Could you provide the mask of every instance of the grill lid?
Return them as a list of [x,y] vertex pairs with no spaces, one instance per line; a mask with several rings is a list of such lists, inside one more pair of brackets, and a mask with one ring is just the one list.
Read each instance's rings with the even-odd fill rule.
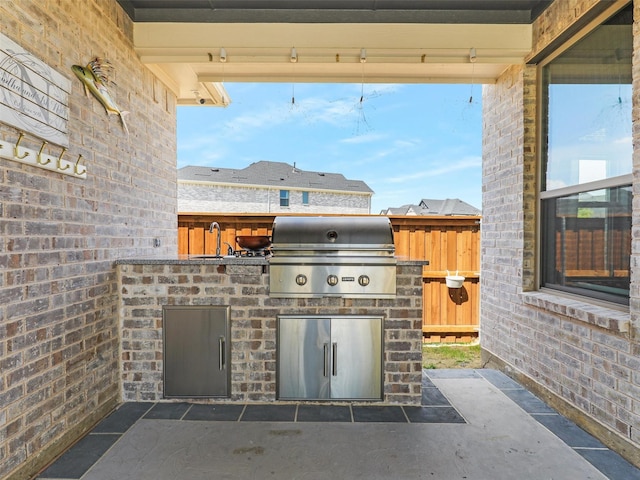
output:
[[350,217],[305,217],[288,216],[275,218],[272,231],[272,244],[271,248],[274,256],[281,252],[294,250],[317,251],[339,250],[348,251],[362,250],[369,251],[384,251],[392,255],[394,251],[393,232],[390,220],[386,216]]
[[340,297],[347,298],[396,298],[396,260],[394,256],[393,232],[390,221],[386,216],[308,217],[282,216],[273,220],[269,286],[271,297],[282,298]]

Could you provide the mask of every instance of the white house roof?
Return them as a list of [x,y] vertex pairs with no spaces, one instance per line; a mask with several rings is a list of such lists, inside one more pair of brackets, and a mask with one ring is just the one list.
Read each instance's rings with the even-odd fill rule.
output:
[[342,174],[322,172],[306,171],[284,162],[258,161],[242,169],[219,168],[202,166],[186,166],[178,169],[178,183],[189,182],[264,186],[291,189],[354,192],[369,194],[374,194],[364,181],[347,179]]
[[419,216],[428,215],[471,215],[476,216],[481,215],[481,211],[469,204],[459,199],[455,198],[453,199],[422,199],[418,205],[412,204],[404,205],[400,207],[391,207],[382,212],[383,214],[394,215],[415,215]]
[[442,200],[432,199],[422,199],[419,205],[423,214],[454,215],[480,215],[481,211],[469,204],[457,198],[452,199],[446,199]]

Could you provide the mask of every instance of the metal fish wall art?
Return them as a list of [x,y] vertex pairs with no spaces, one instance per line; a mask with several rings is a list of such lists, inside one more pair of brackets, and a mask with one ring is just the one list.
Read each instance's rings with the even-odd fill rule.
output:
[[129,132],[124,117],[128,112],[120,109],[111,96],[107,88],[109,83],[108,74],[112,67],[108,60],[97,57],[89,62],[85,68],[79,65],[73,65],[71,69],[83,84],[85,93],[88,97],[90,91],[96,99],[103,105],[108,115],[118,115],[123,128],[128,136]]

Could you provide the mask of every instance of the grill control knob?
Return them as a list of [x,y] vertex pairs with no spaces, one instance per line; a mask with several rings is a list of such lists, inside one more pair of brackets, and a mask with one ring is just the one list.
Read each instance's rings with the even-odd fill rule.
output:
[[297,285],[302,286],[306,284],[307,282],[307,277],[303,274],[298,274],[295,279]]
[[338,284],[338,277],[335,275],[329,275],[327,278],[327,282],[330,286],[334,286]]
[[358,278],[358,282],[360,286],[364,287],[368,286],[370,282],[370,278],[366,275],[362,275]]

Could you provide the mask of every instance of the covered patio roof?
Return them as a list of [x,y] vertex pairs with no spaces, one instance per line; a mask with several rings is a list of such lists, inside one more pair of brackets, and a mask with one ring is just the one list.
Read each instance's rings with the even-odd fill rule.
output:
[[179,104],[192,105],[201,98],[204,105],[223,105],[228,102],[222,82],[456,83],[493,83],[509,65],[522,63],[531,49],[531,23],[551,2],[547,0],[173,0],[117,0],[134,22],[134,47],[143,62],[177,94]]

